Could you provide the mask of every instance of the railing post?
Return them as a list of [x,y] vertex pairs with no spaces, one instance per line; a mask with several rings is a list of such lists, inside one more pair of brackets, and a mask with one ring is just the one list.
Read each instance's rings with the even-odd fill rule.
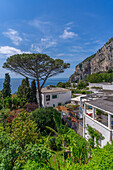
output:
[[82,98],[80,96],[80,108],[82,105]]
[[83,117],[83,136],[85,139],[85,120],[86,108],[86,104],[84,104]]
[[112,115],[108,114],[108,128],[111,129],[111,116]]
[[95,108],[93,106],[93,119],[95,119]]

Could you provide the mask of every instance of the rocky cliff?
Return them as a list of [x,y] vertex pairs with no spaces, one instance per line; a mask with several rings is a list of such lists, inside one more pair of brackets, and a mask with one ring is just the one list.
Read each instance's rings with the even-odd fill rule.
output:
[[113,37],[110,39],[109,39],[107,43],[93,55],[87,58],[78,65],[76,66],[75,71],[70,77],[69,80],[71,82],[77,81],[85,78],[90,74],[97,73],[97,72],[101,72],[109,70],[111,68],[113,68]]

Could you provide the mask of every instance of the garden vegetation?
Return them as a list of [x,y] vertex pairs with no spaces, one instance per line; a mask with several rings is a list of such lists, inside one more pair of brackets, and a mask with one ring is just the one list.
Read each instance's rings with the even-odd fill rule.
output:
[[[86,169],[113,169],[113,144],[107,144],[104,148],[100,149],[94,142],[94,137],[96,137],[96,143],[98,143],[99,135],[95,130],[90,127],[87,128],[91,137],[88,142],[76,133],[76,132],[65,125],[62,125],[61,120],[61,115],[58,111],[51,107],[47,108],[42,108],[38,107],[34,94],[30,92],[31,88],[36,89],[34,81],[30,87],[28,79],[23,80],[21,85],[18,90],[17,94],[11,95],[10,88],[10,77],[8,74],[8,78],[4,82],[7,86],[4,85],[3,90],[0,94],[0,156],[0,169],[9,170],[28,170],[26,169],[33,170],[56,170],[65,169],[63,170]],[[21,95],[20,87],[23,90]],[[6,92],[7,95],[2,95]],[[30,101],[32,97],[33,102]],[[101,136],[102,140],[104,138]]]

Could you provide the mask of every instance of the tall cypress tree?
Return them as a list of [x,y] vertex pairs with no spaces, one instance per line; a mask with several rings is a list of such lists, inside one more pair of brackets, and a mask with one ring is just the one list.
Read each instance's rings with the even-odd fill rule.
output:
[[37,103],[36,94],[36,84],[34,79],[31,83],[31,95],[30,96],[31,100],[30,98],[31,102],[33,102]]
[[9,73],[6,73],[5,76],[5,80],[3,84],[3,88],[2,92],[3,94],[3,98],[7,98],[6,97],[11,95],[11,91],[10,82],[10,78]]
[[29,103],[30,99],[30,91],[29,82],[28,78],[24,79],[23,79],[21,84],[18,89],[18,97],[23,98],[25,98]]

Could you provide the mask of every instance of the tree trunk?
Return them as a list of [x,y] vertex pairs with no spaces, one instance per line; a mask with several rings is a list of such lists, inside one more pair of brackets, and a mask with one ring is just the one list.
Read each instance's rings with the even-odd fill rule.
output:
[[39,106],[42,107],[42,100],[41,91],[42,90],[38,89],[38,93],[39,101]]
[[65,152],[64,145],[64,140],[63,143],[63,169],[65,166],[64,161],[65,163],[64,152]]
[[55,168],[55,170],[57,170],[56,163],[55,156],[53,156]]
[[38,91],[38,97],[39,101],[39,105],[42,109],[42,100],[41,91],[39,79],[37,77],[37,81]]

